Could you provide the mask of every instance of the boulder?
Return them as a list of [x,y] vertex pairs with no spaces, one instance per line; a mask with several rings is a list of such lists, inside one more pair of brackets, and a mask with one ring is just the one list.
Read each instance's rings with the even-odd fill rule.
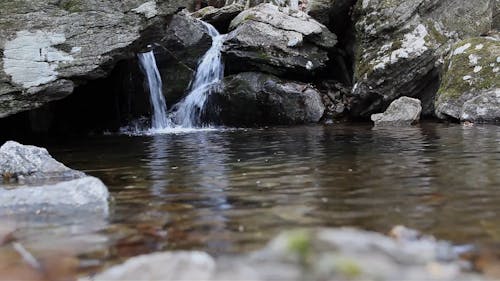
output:
[[32,146],[23,145],[13,141],[9,141],[0,147],[0,175],[2,175],[3,179],[8,181],[12,180],[24,182],[31,182],[40,180],[55,179],[72,179],[84,177],[84,173],[70,169],[61,163],[52,158],[46,149]]
[[193,77],[200,60],[211,46],[212,40],[206,28],[202,22],[189,15],[185,10],[172,17],[163,37],[159,43],[159,45],[154,48],[158,67],[163,81],[163,93],[165,96],[167,104],[171,105],[178,102],[185,93]]
[[234,3],[229,5],[218,8],[212,6],[208,6],[195,12],[192,14],[194,17],[211,24],[222,33],[226,33],[232,20],[240,13],[244,11],[244,5],[239,3]]
[[75,86],[83,81],[106,76],[118,60],[133,57],[140,47],[160,39],[163,33],[155,32],[167,23],[168,17],[182,7],[189,5],[194,1],[177,0],[157,1],[135,0],[126,1],[66,0],[52,2],[45,1],[21,0],[3,2],[0,11],[0,118],[22,111],[36,108],[51,101],[63,98],[72,93]]
[[207,108],[216,108],[218,112],[210,113],[218,117],[214,118],[226,125],[243,126],[266,125],[288,125],[293,124],[316,123],[321,119],[325,110],[320,93],[310,85],[305,83],[283,80],[275,76],[261,73],[248,72],[227,77],[222,81],[222,85],[210,98],[210,102],[216,106],[207,106]]
[[457,0],[432,0],[428,1],[412,0],[395,1],[375,0],[364,0],[357,3],[355,13],[357,21],[356,25],[357,47],[356,45],[355,85],[352,91],[353,100],[349,110],[354,117],[368,117],[373,113],[381,111],[397,98],[401,96],[417,97],[422,100],[424,114],[430,115],[434,112],[433,105],[434,96],[439,86],[439,78],[442,61],[442,57],[449,51],[450,44],[461,38],[467,38],[488,32],[492,25],[492,1],[488,0],[467,1]]
[[0,173],[2,177],[0,183],[0,217],[12,217],[17,218],[21,215],[47,213],[51,215],[69,216],[73,214],[90,213],[106,216],[108,212],[108,201],[109,194],[105,185],[98,178],[87,176],[81,172],[70,169],[50,156],[46,149],[33,146],[25,146],[13,141],[7,141],[0,149]]
[[401,97],[396,100],[392,102],[384,113],[374,114],[371,116],[371,120],[375,122],[375,126],[408,126],[416,123],[419,121],[422,110],[421,102],[417,99],[406,97]]
[[445,241],[440,241],[431,236],[422,235],[417,231],[398,226],[393,229],[389,237],[378,233],[349,228],[329,228],[293,230],[281,233],[264,248],[248,254],[225,256],[214,258],[199,252],[168,252],[139,256],[107,270],[91,279],[96,281],[104,280],[230,280],[303,280],[306,275],[308,280],[458,280],[484,280],[481,276],[460,270],[468,263],[459,259],[459,255],[465,247],[456,247]]
[[269,4],[262,4],[247,10],[238,15],[230,24],[230,32],[227,37],[223,50],[227,63],[229,72],[234,73],[251,70],[257,70],[277,75],[292,74],[304,76],[311,76],[327,66],[329,60],[328,53],[337,44],[336,36],[324,26],[303,12],[279,7]]
[[445,63],[445,71],[443,76],[442,83],[437,94],[435,106],[437,116],[442,119],[452,119],[464,121],[481,122],[500,122],[500,89],[498,83],[500,79],[500,39],[493,37],[478,37],[461,41],[454,46],[452,51]]

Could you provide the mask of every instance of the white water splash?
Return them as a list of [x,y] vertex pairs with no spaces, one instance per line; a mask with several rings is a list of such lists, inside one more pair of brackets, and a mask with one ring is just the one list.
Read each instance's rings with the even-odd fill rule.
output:
[[157,67],[156,60],[153,51],[138,54],[139,61],[142,69],[144,72],[147,79],[149,88],[150,96],[150,101],[152,106],[153,112],[151,122],[151,130],[159,130],[171,127],[170,122],[167,116],[167,109],[165,99],[162,92],[162,82],[161,77],[159,71]]
[[207,52],[201,60],[198,66],[194,80],[191,83],[191,90],[187,96],[173,107],[172,118],[175,124],[177,124],[185,128],[190,128],[200,126],[201,122],[201,116],[208,97],[210,94],[214,86],[223,79],[224,71],[224,67],[221,55],[221,51],[225,37],[225,35],[221,35],[212,25],[202,22],[207,27],[209,35],[212,37],[212,46]]

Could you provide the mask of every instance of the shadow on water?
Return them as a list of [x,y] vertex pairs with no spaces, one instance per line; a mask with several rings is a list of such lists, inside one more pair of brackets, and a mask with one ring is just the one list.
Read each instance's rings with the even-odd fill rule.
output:
[[[70,166],[101,178],[109,187],[113,197],[111,214],[107,222],[83,232],[81,224],[73,225],[70,235],[82,233],[82,237],[105,238],[89,250],[81,250],[81,260],[97,260],[98,265],[113,263],[130,256],[159,250],[188,249],[204,250],[215,255],[243,252],[262,247],[265,242],[282,230],[295,227],[350,226],[385,232],[398,223],[459,243],[475,243],[479,245],[498,245],[500,241],[500,226],[496,222],[500,209],[500,126],[464,127],[460,125],[423,124],[419,127],[395,129],[373,128],[369,126],[307,127],[209,131],[147,136],[105,136],[79,140],[47,147],[55,157]],[[41,232],[52,233],[61,228],[46,225]],[[24,239],[29,240],[33,231],[26,227]],[[68,227],[58,232],[60,236],[68,235]]]

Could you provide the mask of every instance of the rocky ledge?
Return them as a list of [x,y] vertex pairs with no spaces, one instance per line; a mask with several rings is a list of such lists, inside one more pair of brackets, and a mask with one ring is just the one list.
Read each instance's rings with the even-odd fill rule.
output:
[[109,194],[105,185],[97,178],[88,176],[81,172],[73,170],[52,158],[46,149],[33,146],[26,146],[13,141],[7,141],[0,149],[0,194],[0,217],[14,217],[28,215],[46,214],[55,216],[88,213],[104,216],[108,215],[108,200]]

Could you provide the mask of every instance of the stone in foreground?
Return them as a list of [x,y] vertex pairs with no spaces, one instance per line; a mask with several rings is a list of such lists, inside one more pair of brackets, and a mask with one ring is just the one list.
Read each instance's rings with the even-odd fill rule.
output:
[[310,280],[466,280],[483,280],[480,276],[462,271],[460,266],[466,263],[458,258],[464,247],[456,247],[445,241],[439,241],[432,237],[423,235],[413,230],[398,225],[391,233],[391,237],[377,233],[348,228],[330,228],[294,230],[282,233],[263,249],[246,255],[212,258],[206,254],[198,252],[170,252],[139,256],[131,259],[123,264],[111,268],[91,279],[96,281],[101,280],[273,280],[304,280],[305,275]]
[[7,141],[0,149],[0,206],[0,217],[23,217],[38,214],[62,216],[69,216],[73,214],[90,213],[106,217],[108,213],[108,201],[109,194],[105,185],[97,178],[88,176],[81,172],[73,170],[52,158],[46,149],[33,146],[26,146],[13,141]]
[[132,258],[121,265],[116,266],[90,279],[95,281],[102,280],[115,281],[124,280],[162,280],[166,281],[171,280],[209,280],[215,271],[215,262],[213,258],[207,254],[202,252],[167,252],[140,256]]
[[371,115],[371,120],[375,122],[375,126],[407,126],[415,124],[419,121],[422,110],[421,101],[417,99],[406,97],[401,97],[390,104],[386,111],[383,113],[375,114]]

